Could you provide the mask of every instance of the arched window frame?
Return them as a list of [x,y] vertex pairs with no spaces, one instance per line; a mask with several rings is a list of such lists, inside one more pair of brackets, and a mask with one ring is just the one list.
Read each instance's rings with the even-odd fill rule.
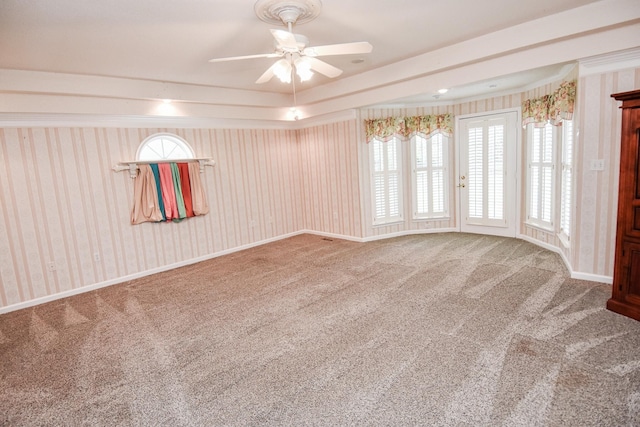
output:
[[[179,160],[188,160],[196,158],[194,150],[188,142],[177,135],[170,133],[156,133],[144,139],[139,146],[137,150],[135,159],[138,161],[156,161]],[[156,157],[143,157],[148,149],[159,155]],[[159,142],[163,151],[161,155],[157,149],[151,146],[151,145]],[[172,155],[177,147],[180,149],[180,154],[184,153],[186,155],[177,157]],[[165,144],[173,144],[173,149],[167,153],[165,151]]]

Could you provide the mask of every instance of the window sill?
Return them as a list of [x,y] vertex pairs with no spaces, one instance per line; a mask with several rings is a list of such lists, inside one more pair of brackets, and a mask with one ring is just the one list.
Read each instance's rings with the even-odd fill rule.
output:
[[416,217],[412,218],[412,222],[417,223],[421,222],[438,221],[447,221],[451,220],[451,216],[442,216],[438,217]]
[[372,226],[374,227],[372,228],[377,228],[395,225],[402,224],[404,223],[404,219],[399,219],[401,220],[388,221],[390,222],[376,223],[374,222]]
[[538,224],[525,221],[525,225],[527,226],[543,232],[552,234],[556,231],[552,228],[554,227],[549,227]]

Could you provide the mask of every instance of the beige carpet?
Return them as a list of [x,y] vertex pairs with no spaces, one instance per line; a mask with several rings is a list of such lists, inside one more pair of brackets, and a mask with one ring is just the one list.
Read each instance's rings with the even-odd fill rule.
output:
[[363,244],[303,235],[157,275],[0,316],[0,425],[105,425],[202,426],[291,425],[566,426],[640,426],[640,323],[604,310],[611,286],[569,279],[559,256],[520,240],[454,233],[404,237]]

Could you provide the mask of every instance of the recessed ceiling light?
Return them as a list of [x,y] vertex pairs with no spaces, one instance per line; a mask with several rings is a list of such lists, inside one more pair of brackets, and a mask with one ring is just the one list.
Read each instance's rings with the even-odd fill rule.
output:
[[170,99],[164,99],[161,101],[165,104],[169,104],[173,101]]
[[443,89],[440,89],[439,88],[438,93],[443,94],[448,92],[448,89],[446,88],[441,88]]
[[492,84],[488,86],[491,88],[496,88],[497,86],[497,84]]
[[365,60],[362,58],[358,58],[351,61],[354,64],[359,64],[364,62]]

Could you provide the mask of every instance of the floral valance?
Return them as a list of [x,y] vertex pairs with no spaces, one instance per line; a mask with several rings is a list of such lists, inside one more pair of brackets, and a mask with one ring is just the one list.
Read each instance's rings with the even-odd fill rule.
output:
[[538,127],[544,127],[548,122],[554,125],[561,125],[562,120],[571,120],[573,115],[576,96],[576,81],[562,82],[560,86],[554,93],[535,99],[531,99],[525,100],[522,107],[523,127],[531,123]]
[[448,136],[452,136],[452,118],[451,114],[443,114],[441,115],[411,116],[409,117],[390,117],[379,119],[375,119],[365,120],[366,134],[367,143],[374,139],[386,141],[394,137],[398,137],[406,139],[418,133],[423,134],[428,137],[437,132],[440,132]]

